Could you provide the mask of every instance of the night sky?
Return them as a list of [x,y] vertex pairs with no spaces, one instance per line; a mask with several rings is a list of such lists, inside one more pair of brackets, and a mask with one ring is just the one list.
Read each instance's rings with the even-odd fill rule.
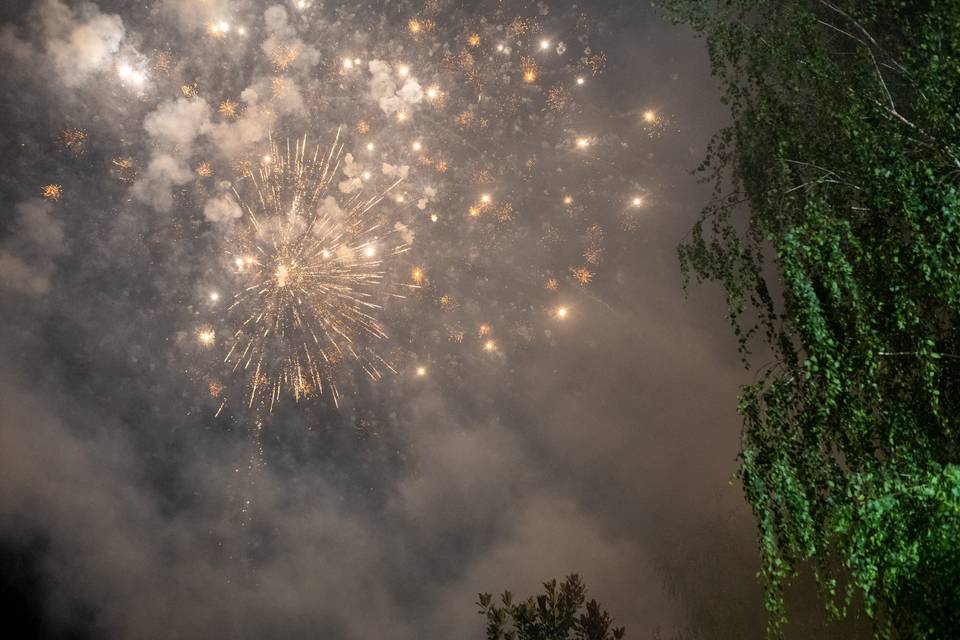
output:
[[[480,638],[484,630],[474,604],[479,591],[533,593],[542,581],[576,571],[632,638],[762,638],[765,626],[753,521],[735,477],[740,422],[735,410],[737,388],[753,374],[743,368],[718,289],[693,286],[685,298],[675,250],[711,193],[693,173],[725,115],[702,41],[640,2],[362,2],[271,0],[5,1],[0,9],[2,197],[0,237],[0,601],[25,638]],[[341,161],[327,192],[335,225],[355,192],[377,195],[402,178],[368,214],[379,227],[375,319],[389,337],[352,336],[383,359],[375,377],[363,371],[370,361],[341,356],[322,370],[340,395],[312,386],[299,402],[283,387],[274,401],[251,392],[252,374],[223,362],[241,318],[228,309],[246,277],[233,266],[238,241],[249,236],[250,177],[267,165],[270,142],[307,138],[326,152],[340,129]],[[851,630],[824,630],[818,607],[800,584],[790,637],[851,637]],[[264,341],[266,366],[284,370],[284,338]],[[397,256],[383,249],[399,243],[410,248]]]

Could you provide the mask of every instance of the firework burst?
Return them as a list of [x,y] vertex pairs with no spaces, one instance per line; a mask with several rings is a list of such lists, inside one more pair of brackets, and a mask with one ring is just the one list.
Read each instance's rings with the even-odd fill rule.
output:
[[386,298],[403,296],[392,292],[387,270],[390,259],[407,251],[410,246],[395,237],[395,232],[370,213],[378,203],[397,183],[372,197],[354,193],[346,203],[337,203],[328,189],[337,172],[343,147],[338,135],[328,151],[322,151],[319,145],[309,150],[306,138],[281,145],[274,142],[259,169],[248,175],[235,193],[245,211],[247,223],[229,254],[236,281],[236,291],[226,317],[232,328],[224,361],[244,380],[244,404],[271,410],[283,393],[289,393],[298,401],[313,394],[327,392],[339,407],[338,371],[350,364],[374,381],[395,368],[375,351],[377,344],[388,337],[378,315]]

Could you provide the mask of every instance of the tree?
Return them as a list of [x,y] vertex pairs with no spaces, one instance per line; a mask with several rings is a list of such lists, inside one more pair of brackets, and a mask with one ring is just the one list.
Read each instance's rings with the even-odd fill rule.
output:
[[[514,604],[512,593],[506,590],[501,597],[502,606],[494,603],[490,593],[480,593],[478,602],[479,613],[487,618],[487,640],[618,640],[624,637],[625,629],[612,627],[613,619],[594,599],[586,602],[586,587],[578,574],[570,574],[559,587],[555,579],[544,583],[545,593]],[[586,611],[581,611],[586,603]]]
[[960,2],[945,0],[666,0],[667,12],[705,36],[712,68],[722,86],[733,123],[715,136],[700,170],[715,186],[714,196],[678,251],[686,280],[719,281],[726,292],[730,318],[746,362],[758,342],[773,360],[756,371],[755,382],[742,388],[738,406],[744,418],[739,475],[758,522],[763,576],[773,635],[786,620],[782,589],[805,563],[813,569],[827,609],[838,617],[859,605],[874,619],[877,637],[954,638],[960,628],[960,203]]

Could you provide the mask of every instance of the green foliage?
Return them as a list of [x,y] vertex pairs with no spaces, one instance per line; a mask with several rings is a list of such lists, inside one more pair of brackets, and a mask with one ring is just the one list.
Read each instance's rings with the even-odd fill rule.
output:
[[479,613],[487,618],[487,640],[618,640],[624,637],[625,629],[612,627],[613,619],[595,600],[586,601],[586,588],[578,574],[571,574],[559,587],[555,579],[544,583],[545,593],[516,604],[510,591],[503,592],[500,605],[496,605],[490,593],[480,593],[478,602]]
[[804,562],[812,566],[829,612],[842,617],[856,601],[875,620],[877,637],[954,638],[960,628],[960,196],[960,1],[951,0],[667,0],[667,11],[706,37],[712,67],[722,86],[733,123],[714,138],[700,171],[715,185],[715,194],[679,251],[686,279],[720,281],[745,361],[759,338],[774,360],[757,371],[756,382],[742,389],[739,408],[744,417],[740,477],[758,521],[766,599],[774,635],[786,620],[782,590]]

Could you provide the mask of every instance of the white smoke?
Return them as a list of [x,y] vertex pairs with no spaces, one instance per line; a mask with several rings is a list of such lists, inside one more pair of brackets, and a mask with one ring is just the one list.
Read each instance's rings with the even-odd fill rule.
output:
[[125,36],[123,20],[115,14],[103,14],[94,4],[83,4],[77,13],[59,0],[44,0],[36,9],[44,39],[44,48],[56,72],[67,86],[77,86],[86,81],[91,74],[105,70],[112,65]]
[[[229,193],[223,193],[222,195],[210,199],[205,203],[203,211],[204,217],[211,222],[228,222],[242,217],[243,213],[242,209],[234,197]],[[229,183],[222,183],[220,187],[229,186]]]
[[175,101],[167,101],[161,104],[145,118],[144,129],[153,143],[163,150],[187,157],[191,154],[193,145],[198,136],[210,129],[210,107],[203,99],[192,99],[180,98]]
[[272,59],[280,52],[296,52],[296,57],[288,64],[295,69],[309,69],[320,62],[320,52],[316,48],[306,44],[298,37],[294,28],[289,22],[286,8],[282,5],[273,5],[265,10],[264,19],[268,36],[261,46],[262,51]]
[[409,111],[412,107],[421,103],[424,95],[422,88],[414,76],[408,76],[401,81],[396,75],[390,64],[381,60],[371,60],[368,65],[371,76],[369,84],[372,99],[376,102],[385,114],[391,115],[401,111]]
[[52,207],[49,203],[34,199],[16,205],[15,210],[17,216],[11,233],[0,246],[0,288],[28,295],[43,295],[49,290],[51,278],[54,272],[56,258],[64,253],[64,224],[52,215]]
[[140,201],[151,205],[160,212],[170,211],[173,205],[173,196],[171,190],[174,186],[185,184],[193,178],[193,174],[189,167],[184,160],[165,154],[158,154],[153,157],[146,170],[131,188],[132,195]]
[[406,244],[412,244],[414,240],[415,236],[414,232],[406,225],[398,221],[394,225],[394,229],[400,236]]
[[258,104],[260,93],[255,87],[249,87],[242,92],[240,97],[246,106],[238,118],[231,122],[220,122],[210,126],[209,137],[223,156],[229,158],[235,157],[266,138],[276,119],[276,113],[270,109],[263,108]]
[[347,194],[353,193],[362,188],[362,176],[364,168],[361,164],[357,162],[352,154],[347,153],[344,157],[341,167],[341,171],[346,179],[340,182],[338,187],[341,192]]
[[209,106],[204,100],[180,98],[162,103],[144,119],[144,128],[155,148],[147,169],[131,188],[132,195],[140,201],[151,205],[159,211],[169,211],[173,205],[172,188],[189,182],[193,177],[189,162],[197,138],[211,128]]
[[385,177],[407,179],[409,172],[409,165],[394,165],[384,162],[382,165],[382,172]]
[[321,218],[326,217],[335,222],[343,220],[345,213],[340,206],[336,199],[332,196],[327,196],[321,203],[318,209],[318,213]]
[[195,30],[205,28],[211,23],[230,15],[230,0],[161,0],[160,7],[162,12],[175,18],[182,30],[188,33]]

